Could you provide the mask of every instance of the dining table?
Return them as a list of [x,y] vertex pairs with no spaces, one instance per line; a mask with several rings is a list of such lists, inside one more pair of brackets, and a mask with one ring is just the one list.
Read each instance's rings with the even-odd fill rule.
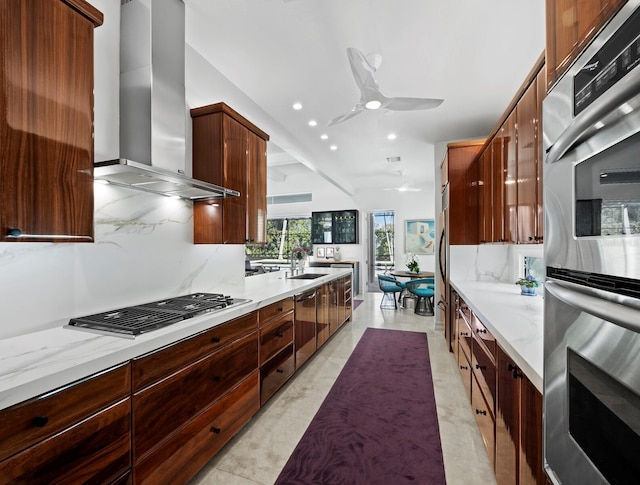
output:
[[[415,272],[402,270],[394,270],[389,273],[392,276],[399,278],[408,278],[413,279],[433,277],[435,276],[434,272],[428,271]],[[413,299],[415,304],[416,297],[412,294],[411,294],[407,288],[403,288],[398,298],[401,308],[406,308],[405,297]]]
[[434,272],[428,271],[422,271],[417,273],[409,271],[394,270],[389,273],[395,277],[405,277],[414,279],[415,278],[419,278],[434,277]]

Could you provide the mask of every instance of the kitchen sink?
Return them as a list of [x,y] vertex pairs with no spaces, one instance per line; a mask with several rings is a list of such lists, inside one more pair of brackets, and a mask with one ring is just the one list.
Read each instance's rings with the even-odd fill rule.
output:
[[327,274],[319,273],[305,273],[294,276],[289,276],[288,279],[315,279],[324,276],[328,275]]

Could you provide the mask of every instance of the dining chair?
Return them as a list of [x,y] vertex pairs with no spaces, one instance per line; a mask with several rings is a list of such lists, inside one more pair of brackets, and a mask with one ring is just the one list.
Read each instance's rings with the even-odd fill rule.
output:
[[433,316],[434,314],[433,308],[434,286],[434,277],[428,277],[424,278],[421,278],[410,280],[406,284],[408,290],[418,298],[414,312],[419,315],[426,316]]
[[[383,297],[380,304],[380,308],[385,309],[397,309],[397,303],[396,299],[395,294],[401,292],[403,288],[399,285],[397,280],[390,276],[378,275],[379,287],[383,293]],[[393,307],[390,306],[389,296],[393,302]]]

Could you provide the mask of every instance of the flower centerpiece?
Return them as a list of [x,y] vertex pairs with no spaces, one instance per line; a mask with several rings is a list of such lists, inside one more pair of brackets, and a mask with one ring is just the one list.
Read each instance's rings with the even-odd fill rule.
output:
[[416,273],[416,274],[420,272],[419,261],[416,255],[412,253],[408,253],[407,256],[406,261],[406,265],[409,270],[410,271]]
[[304,269],[305,263],[311,251],[311,249],[305,246],[297,246],[292,250],[293,266],[294,266],[302,270]]
[[530,275],[525,278],[521,278],[516,281],[515,284],[521,286],[521,294],[528,296],[534,296],[537,294],[536,289],[537,287],[541,286],[540,282],[536,280],[534,276]]

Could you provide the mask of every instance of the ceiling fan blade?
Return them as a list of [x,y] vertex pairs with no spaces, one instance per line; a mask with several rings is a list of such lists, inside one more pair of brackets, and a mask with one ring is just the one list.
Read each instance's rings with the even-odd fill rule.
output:
[[350,112],[332,119],[328,124],[330,126],[340,123],[349,119],[359,114],[363,111],[363,107],[360,105],[355,106]]
[[378,84],[374,76],[375,68],[371,66],[363,54],[357,48],[347,48],[347,52],[348,58],[356,83],[363,94],[370,91],[379,92]]
[[386,109],[403,111],[408,110],[419,110],[432,109],[438,107],[445,100],[441,99],[421,98],[397,97],[393,97],[391,98],[387,98],[381,107]]

